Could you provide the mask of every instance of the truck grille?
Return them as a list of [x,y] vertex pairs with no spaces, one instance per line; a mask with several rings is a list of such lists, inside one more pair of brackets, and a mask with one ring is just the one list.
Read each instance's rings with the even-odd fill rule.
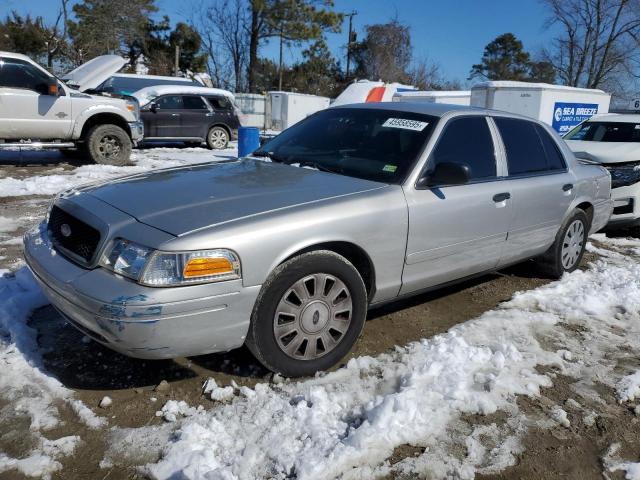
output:
[[93,257],[100,240],[100,233],[94,228],[79,220],[58,207],[53,205],[49,216],[48,229],[55,245],[79,257],[88,263]]

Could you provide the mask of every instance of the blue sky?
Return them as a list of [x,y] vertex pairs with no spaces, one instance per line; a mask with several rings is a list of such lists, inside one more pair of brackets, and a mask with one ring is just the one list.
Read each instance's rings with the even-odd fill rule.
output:
[[[358,15],[354,17],[354,26],[361,39],[364,25],[385,22],[395,16],[411,28],[415,59],[426,58],[440,65],[442,73],[450,79],[466,80],[472,64],[480,60],[485,45],[501,33],[512,32],[521,40],[528,51],[534,53],[549,44],[554,32],[544,29],[548,13],[539,0],[447,0],[443,1],[421,0],[335,0],[336,10],[344,12],[357,11]],[[49,19],[55,16],[58,6],[57,0],[0,0],[0,16],[13,9],[34,15],[41,15]],[[174,22],[188,19],[190,9],[185,7],[190,1],[156,0],[161,9],[160,14],[168,14]],[[329,47],[345,66],[345,47],[348,24],[346,20],[342,33],[328,36]],[[277,57],[277,46],[274,42],[263,47],[262,53],[273,58]],[[299,56],[296,48],[287,48],[285,52],[285,61],[291,63]]]

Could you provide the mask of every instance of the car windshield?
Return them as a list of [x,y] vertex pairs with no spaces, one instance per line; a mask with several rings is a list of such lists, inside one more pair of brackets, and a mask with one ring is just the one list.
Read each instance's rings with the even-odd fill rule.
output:
[[312,167],[322,170],[374,181],[397,184],[402,182],[411,170],[424,146],[438,118],[433,116],[403,111],[349,108],[329,108],[315,114],[286,130],[264,145],[254,155],[270,157],[274,161]]
[[640,143],[640,123],[624,122],[609,122],[587,121],[574,129],[565,136],[565,140],[593,141],[598,142],[631,142]]
[[124,77],[112,76],[101,84],[94,90],[98,92],[114,93],[128,95],[147,87],[163,85],[196,86],[202,86],[198,83],[191,80],[179,80],[140,78]]

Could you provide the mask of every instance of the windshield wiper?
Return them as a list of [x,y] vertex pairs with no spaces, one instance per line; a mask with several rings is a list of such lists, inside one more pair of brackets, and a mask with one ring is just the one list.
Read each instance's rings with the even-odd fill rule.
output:
[[298,163],[300,167],[311,167],[316,169],[320,171],[331,173],[342,173],[342,169],[332,169],[324,165],[317,162],[306,160],[302,160],[299,162],[293,162]]
[[258,150],[249,155],[251,156],[266,158],[274,162],[281,163],[287,163],[282,158],[278,156],[273,152],[266,151],[262,150]]

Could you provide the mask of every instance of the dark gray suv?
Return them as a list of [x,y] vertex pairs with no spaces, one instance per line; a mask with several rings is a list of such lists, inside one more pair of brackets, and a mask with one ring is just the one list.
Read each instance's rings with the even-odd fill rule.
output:
[[237,131],[240,125],[237,112],[231,99],[222,95],[174,94],[167,94],[158,97],[141,109],[141,118],[144,123],[145,133],[144,141],[179,141],[191,146],[200,146],[204,141],[210,149],[222,149],[227,147],[229,141],[237,138]]

